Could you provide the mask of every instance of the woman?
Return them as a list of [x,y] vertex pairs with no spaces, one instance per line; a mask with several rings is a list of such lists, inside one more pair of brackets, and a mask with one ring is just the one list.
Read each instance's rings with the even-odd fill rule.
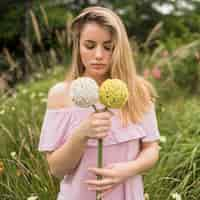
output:
[[[130,46],[125,28],[120,19],[114,12],[109,9],[101,7],[88,7],[81,12],[72,22],[71,30],[73,46],[72,53],[72,61],[71,70],[66,80],[57,84],[49,90],[47,108],[42,128],[39,144],[39,151],[45,152],[51,173],[55,176],[62,178],[60,189],[57,200],[65,200],[63,199],[77,200],[81,199],[94,200],[96,191],[100,191],[105,200],[144,200],[143,182],[141,174],[152,167],[158,159],[159,155],[159,132],[154,108],[155,92],[152,86],[148,82],[137,75]],[[71,81],[79,77],[85,76],[93,78],[99,85],[108,78],[117,78],[123,80],[127,84],[129,92],[129,99],[125,106],[121,109],[112,109],[113,116],[110,112],[94,113],[92,108],[80,108],[74,105],[69,95],[69,89]],[[104,138],[103,148],[104,162],[104,168],[96,168],[97,152],[97,139]],[[96,175],[103,175],[103,180],[96,180]],[[98,103],[97,107],[101,108],[104,106]]]

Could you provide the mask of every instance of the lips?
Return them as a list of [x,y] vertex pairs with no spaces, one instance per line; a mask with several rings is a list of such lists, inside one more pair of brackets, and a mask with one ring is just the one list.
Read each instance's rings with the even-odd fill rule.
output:
[[92,64],[92,66],[96,69],[100,69],[105,67],[105,64]]
[[106,64],[98,63],[94,63],[91,65],[100,66],[104,66]]

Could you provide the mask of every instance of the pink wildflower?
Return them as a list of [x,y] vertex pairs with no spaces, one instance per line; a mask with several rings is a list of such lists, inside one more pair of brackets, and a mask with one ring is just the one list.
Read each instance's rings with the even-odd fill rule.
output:
[[150,70],[146,68],[143,72],[143,74],[144,78],[148,78],[150,75]]
[[152,76],[156,79],[159,79],[157,80],[161,79],[161,72],[159,68],[158,67],[154,67],[151,72]]

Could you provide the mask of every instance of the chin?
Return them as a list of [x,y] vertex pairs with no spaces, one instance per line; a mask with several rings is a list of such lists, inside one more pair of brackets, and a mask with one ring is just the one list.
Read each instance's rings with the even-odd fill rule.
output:
[[102,70],[94,70],[91,74],[95,76],[106,76],[107,72],[108,71]]

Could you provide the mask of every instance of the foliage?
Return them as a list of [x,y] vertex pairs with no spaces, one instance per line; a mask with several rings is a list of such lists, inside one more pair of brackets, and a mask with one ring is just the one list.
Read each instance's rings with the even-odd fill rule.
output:
[[189,57],[188,57],[184,59],[183,60],[182,62],[175,65],[174,66],[173,68],[174,72],[174,81],[183,88],[187,88],[193,91],[195,91],[197,88],[200,82],[199,69],[199,62],[194,55]]
[[200,114],[199,105],[199,99],[195,98],[184,98],[180,97],[177,99],[160,105],[158,109],[158,115],[160,131],[162,136],[160,147],[161,147],[160,154],[160,160],[156,167],[150,172],[146,178],[146,192],[150,195],[150,199],[161,199],[172,200],[172,194],[176,193],[180,194],[183,200],[197,200],[200,198],[199,194],[200,194],[199,188],[200,180],[199,174],[200,170],[200,158],[199,160],[200,150],[199,142],[200,136],[200,127],[198,122]]
[[[69,37],[66,30],[68,26],[68,21],[64,30],[59,31],[55,31],[55,35],[51,35],[50,29],[49,20],[45,11],[43,7],[41,7],[40,12],[42,13],[42,17],[40,19],[43,23],[43,30],[41,27],[37,17],[34,12],[30,12],[32,27],[32,31],[34,38],[36,44],[37,42],[37,48],[41,50],[39,53],[35,51],[34,43],[29,40],[23,39],[22,40],[23,49],[25,58],[18,58],[13,54],[6,48],[3,49],[4,59],[8,63],[8,68],[6,72],[12,77],[9,81],[10,85],[13,85],[15,82],[28,79],[31,77],[33,72],[40,71],[44,71],[57,65],[58,64],[64,65],[70,63],[69,49],[68,51],[69,43]],[[55,45],[49,43],[48,49],[46,46],[49,41],[46,42],[42,39],[45,37],[51,41],[53,41]],[[5,66],[4,62],[2,62],[1,66]],[[67,15],[69,19],[70,21],[70,15]]]
[[[96,1],[98,5],[102,5],[108,7],[110,7],[119,14],[122,18],[125,24],[128,31],[129,36],[135,36],[138,41],[144,41],[148,33],[152,28],[156,24],[161,20],[165,24],[163,33],[161,37],[163,41],[170,35],[181,38],[186,39],[191,35],[200,31],[200,27],[199,24],[200,18],[198,10],[200,6],[198,2],[185,0],[188,4],[193,5],[197,8],[191,11],[186,9],[182,9],[178,7],[179,1],[171,1],[169,0],[164,2],[159,0],[145,1],[147,0],[134,1],[130,0],[118,1],[115,0],[111,2],[105,0]],[[57,1],[45,0],[41,1],[37,0],[33,1],[30,0],[33,9],[36,14],[39,9],[40,4],[44,5],[47,12],[50,20],[50,24],[51,28],[65,25],[66,14],[63,12],[69,12],[69,11],[73,14],[77,14],[81,9],[90,5],[95,5],[90,1]],[[0,3],[6,12],[5,11],[1,13],[2,19],[0,23],[2,28],[0,32],[0,40],[5,37],[10,41],[14,35],[18,35],[24,32],[25,9],[23,4],[19,1],[18,3],[12,3],[11,6],[5,6],[5,3]],[[167,4],[174,5],[175,11],[168,15],[163,14],[154,8],[153,4]],[[182,12],[184,14],[177,15],[178,12]],[[8,32],[8,35],[4,34]]]
[[[20,3],[14,3],[9,6],[10,7],[5,7],[6,11],[6,12],[1,13],[1,19],[0,23],[1,27],[0,36],[0,43],[5,43],[5,45],[9,45],[9,41],[16,42],[17,39],[18,41],[20,37],[24,37],[25,35],[25,29],[26,29],[25,25],[26,13],[28,10],[25,9],[24,4]],[[61,4],[53,7],[47,5],[49,1],[44,1],[42,2],[46,10],[47,14],[49,18],[49,27],[50,29],[61,28],[65,28],[67,16],[67,11],[65,7]],[[37,17],[39,22],[42,26],[44,26],[43,22],[39,20],[42,16],[40,9],[40,4],[41,2],[37,0],[31,3],[32,5],[32,9]],[[30,39],[32,39],[34,43],[34,37],[33,30],[30,25],[30,31],[29,29],[30,35]],[[30,14],[28,18],[29,22],[31,22]],[[13,41],[13,37],[14,39],[15,41]]]
[[[131,40],[134,51],[134,57],[136,61],[138,67],[138,71],[142,74],[147,78],[151,80],[156,84],[158,84],[158,89],[163,87],[167,88],[164,93],[164,95],[168,94],[167,89],[170,93],[174,87],[179,87],[185,90],[196,93],[200,92],[200,70],[199,66],[200,62],[200,42],[199,38],[190,42],[184,44],[174,39],[169,40],[166,43],[158,39],[159,36],[162,31],[162,23],[157,24],[149,34],[145,42],[141,44],[136,43],[135,41]],[[153,42],[155,46],[153,50],[150,48]]]
[[23,8],[18,8],[15,6],[11,6],[10,8],[5,14],[1,16],[0,26],[1,26],[0,36],[0,40],[11,40],[20,34],[20,30],[22,30],[23,29],[22,24],[22,18],[21,13],[23,13]]

